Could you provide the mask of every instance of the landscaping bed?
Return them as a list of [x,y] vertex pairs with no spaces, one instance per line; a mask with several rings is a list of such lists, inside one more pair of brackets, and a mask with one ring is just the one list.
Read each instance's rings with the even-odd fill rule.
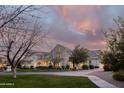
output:
[[118,81],[124,81],[124,71],[118,71],[120,72],[116,72],[113,74],[113,78]]
[[58,72],[69,71],[71,70],[65,69],[17,69],[17,72]]

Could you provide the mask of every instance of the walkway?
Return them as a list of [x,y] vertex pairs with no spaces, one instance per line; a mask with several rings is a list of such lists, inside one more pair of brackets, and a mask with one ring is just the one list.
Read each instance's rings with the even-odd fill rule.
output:
[[[92,70],[75,71],[63,72],[20,72],[16,74],[20,75],[24,75],[37,74],[51,75],[55,75],[70,76],[80,76],[87,77],[94,83],[99,87],[102,88],[117,88],[117,87],[103,80],[102,79],[95,76],[88,75],[88,74],[93,73],[99,71],[101,71],[101,69],[94,69]],[[11,73],[0,72],[0,75],[10,75]]]
[[122,81],[118,81],[113,79],[112,74],[113,76],[113,72],[111,71],[105,71],[107,72],[103,71],[97,71],[95,72],[87,74],[89,75],[96,76],[112,84],[118,86],[116,87],[124,88],[124,82]]
[[102,88],[119,88],[114,85],[106,81],[101,79],[101,78],[94,76],[88,76],[89,79],[95,84],[99,87]]

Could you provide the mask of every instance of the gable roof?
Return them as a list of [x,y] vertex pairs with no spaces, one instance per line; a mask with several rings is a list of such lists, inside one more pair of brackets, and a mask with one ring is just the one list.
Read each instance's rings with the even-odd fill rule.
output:
[[65,50],[69,52],[71,52],[71,49],[68,48],[59,44],[57,44],[51,51],[51,52],[59,48],[61,48],[61,50]]
[[89,56],[92,57],[98,57],[99,55],[100,50],[92,50],[94,51],[89,51]]

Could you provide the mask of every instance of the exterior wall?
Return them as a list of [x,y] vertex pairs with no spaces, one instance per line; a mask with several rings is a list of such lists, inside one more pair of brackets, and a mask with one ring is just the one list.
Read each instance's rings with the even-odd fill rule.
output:
[[[49,61],[43,60],[39,60],[39,61],[35,63],[35,67],[41,66],[44,67],[48,67],[49,65]],[[33,64],[32,63],[32,65],[33,65]]]
[[[50,61],[46,60],[34,60],[34,61],[30,63],[26,62],[21,66],[25,66],[29,68],[32,66],[34,67],[34,68],[39,66],[48,67],[50,63]],[[63,58],[65,59],[59,62],[59,63],[54,66],[62,68],[60,67],[64,66],[69,65],[72,70],[73,66],[72,62],[67,61],[69,60],[69,56],[71,55],[66,55],[68,56],[64,55],[67,56]],[[80,63],[77,68],[78,69],[82,69],[82,65],[84,64],[96,66],[100,66],[99,60],[90,60],[85,63]],[[52,65],[53,65],[53,64],[52,63]]]
[[2,69],[8,65],[1,63],[0,64],[0,69]]
[[69,65],[69,61],[68,63],[70,54],[71,51],[68,51],[70,50],[63,47],[58,45],[58,46],[55,47],[50,53],[51,58],[54,59],[58,58],[63,59],[55,66],[60,67],[64,66]]
[[100,67],[98,66],[100,66],[100,62],[98,57],[90,57],[88,60],[88,64],[91,65]]
[[81,63],[79,64],[77,69],[82,69],[83,63]]
[[22,67],[30,68],[32,66],[31,63],[23,62],[25,63],[21,64],[21,68]]
[[4,57],[0,57],[0,71],[6,70],[3,68],[7,67],[6,59]]
[[99,66],[99,60],[91,60],[91,65],[95,66]]
[[49,65],[49,61],[43,60],[36,60],[38,61],[34,61],[30,63],[26,62],[23,64],[22,63],[22,67],[25,66],[29,68],[32,66],[35,68],[39,66],[46,67],[50,66]]
[[[55,65],[55,67],[59,67],[61,68],[63,66],[69,65],[71,69],[72,67],[73,69],[73,65],[72,62],[69,62],[69,58],[71,53],[71,49],[70,51],[69,49],[64,47],[60,45],[57,45],[50,53],[46,53],[42,55],[37,54],[32,56],[33,57],[28,58],[29,61],[31,61],[31,62],[27,62],[23,64],[28,67],[35,66],[33,67],[41,66],[48,67],[50,63],[53,65],[54,65],[52,58],[53,59],[59,58],[62,59],[60,62]],[[99,60],[97,53],[92,52],[94,53],[89,54],[90,56],[88,60],[85,64],[90,65],[98,66],[100,65]],[[82,67],[83,63],[80,63],[77,68],[78,69],[82,69]]]

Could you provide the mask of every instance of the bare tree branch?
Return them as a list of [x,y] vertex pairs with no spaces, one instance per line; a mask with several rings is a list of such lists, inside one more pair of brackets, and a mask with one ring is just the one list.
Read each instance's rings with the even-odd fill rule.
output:
[[[18,15],[25,11],[27,9],[33,6],[32,5],[28,6],[21,10],[20,9],[22,8],[22,6],[19,7],[19,8],[17,8],[17,10],[14,11],[14,13],[16,13],[16,14],[13,14],[11,16],[10,19],[5,21],[3,24],[0,25],[0,28],[4,27],[6,24],[9,23],[10,21],[13,21]],[[19,9],[20,11],[18,11]],[[17,12],[17,13],[16,13]]]

